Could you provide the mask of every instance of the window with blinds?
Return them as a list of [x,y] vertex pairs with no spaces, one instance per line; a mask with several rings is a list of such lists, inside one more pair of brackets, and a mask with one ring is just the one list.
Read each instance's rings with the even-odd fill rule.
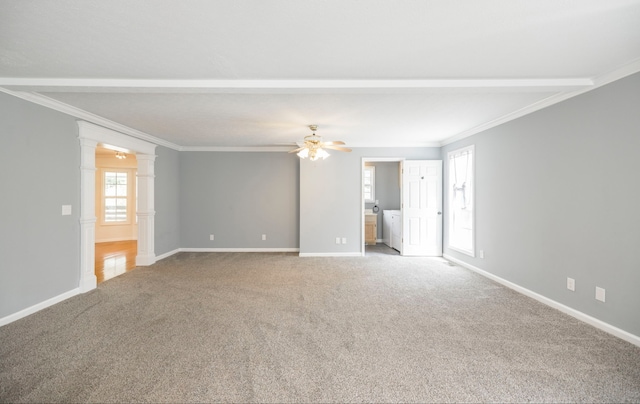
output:
[[125,222],[128,220],[127,209],[128,187],[128,172],[104,171],[104,221],[108,223]]

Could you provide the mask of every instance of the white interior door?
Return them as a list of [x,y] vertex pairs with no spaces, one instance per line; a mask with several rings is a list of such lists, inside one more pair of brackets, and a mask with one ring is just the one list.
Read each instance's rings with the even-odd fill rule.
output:
[[402,255],[413,256],[442,256],[442,160],[404,160],[402,164],[402,235]]

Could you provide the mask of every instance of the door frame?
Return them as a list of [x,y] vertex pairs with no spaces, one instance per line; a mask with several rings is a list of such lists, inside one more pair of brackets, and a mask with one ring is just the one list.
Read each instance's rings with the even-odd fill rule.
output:
[[136,266],[146,266],[154,264],[156,260],[154,248],[154,219],[155,215],[154,204],[154,173],[155,151],[156,145],[85,121],[77,121],[79,129],[79,136],[81,156],[80,235],[80,267],[79,288],[81,293],[87,292],[97,287],[97,279],[95,275],[95,226],[96,222],[95,199],[95,179],[96,173],[95,156],[97,144],[106,144],[122,148],[128,152],[136,154],[137,163],[138,193],[137,197],[138,205],[136,214],[138,219],[138,249],[136,259]]
[[[361,157],[360,175],[361,179],[360,190],[360,203],[361,215],[360,219],[361,239],[361,249],[360,254],[365,257],[365,207],[363,191],[364,183],[364,169],[365,163],[386,162],[396,162],[400,163],[407,159],[403,157]],[[402,181],[400,181],[400,191],[402,196]],[[400,208],[401,212],[402,212],[402,207]]]

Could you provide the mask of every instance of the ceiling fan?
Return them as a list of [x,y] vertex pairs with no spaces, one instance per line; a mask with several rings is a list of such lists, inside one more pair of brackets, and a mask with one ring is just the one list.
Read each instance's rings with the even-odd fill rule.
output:
[[341,147],[346,144],[342,141],[333,141],[323,142],[321,137],[315,134],[318,125],[308,125],[312,132],[312,134],[304,137],[304,144],[302,147],[289,151],[289,153],[297,153],[298,156],[303,159],[308,157],[311,161],[315,161],[319,159],[325,159],[331,155],[324,149],[330,149],[345,152],[351,152],[351,148]]

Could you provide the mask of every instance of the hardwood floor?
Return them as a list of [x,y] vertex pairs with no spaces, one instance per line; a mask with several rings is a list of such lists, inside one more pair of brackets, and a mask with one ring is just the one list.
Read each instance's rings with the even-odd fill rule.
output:
[[135,260],[137,253],[137,240],[131,241],[123,241],[99,243],[95,243],[95,273],[98,284],[106,280],[110,279],[135,268]]

